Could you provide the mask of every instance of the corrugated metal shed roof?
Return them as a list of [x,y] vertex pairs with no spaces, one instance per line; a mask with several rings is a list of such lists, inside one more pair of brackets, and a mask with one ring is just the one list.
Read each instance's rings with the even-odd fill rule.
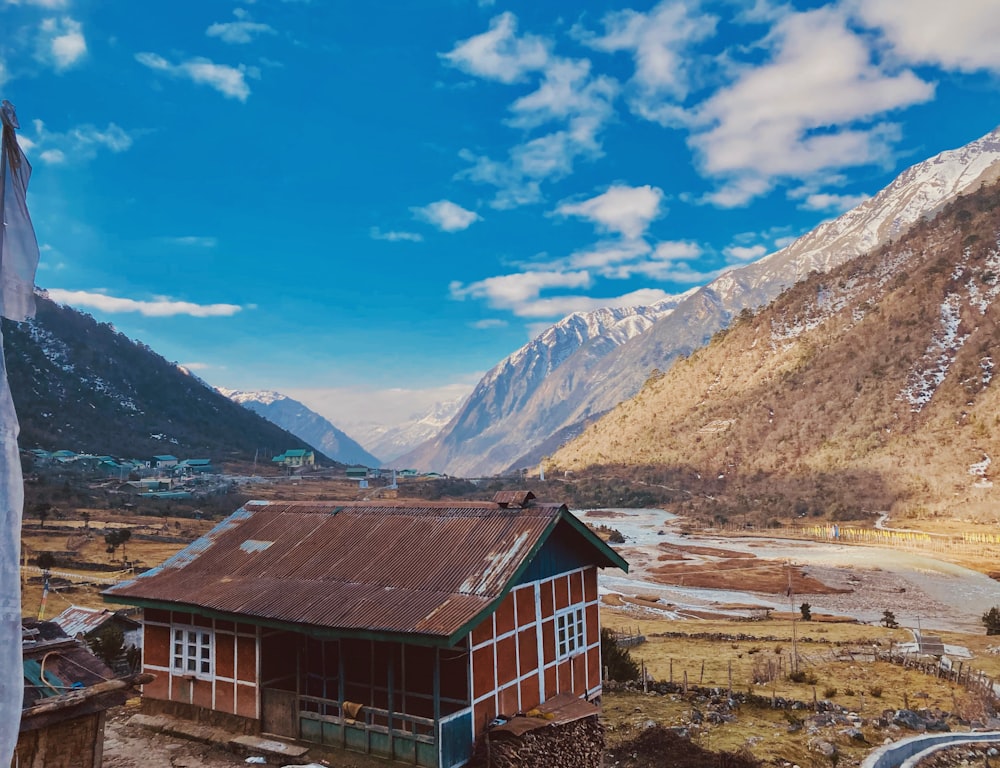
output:
[[[87,635],[97,630],[107,622],[117,618],[112,610],[90,608],[76,605],[72,605],[51,620],[58,624],[69,637],[76,637],[81,634]],[[138,627],[139,623],[125,617],[118,617],[120,622]]]
[[574,519],[562,505],[536,504],[515,510],[486,502],[465,503],[349,502],[249,502],[210,532],[155,569],[104,592],[110,601],[147,605],[179,603],[226,615],[242,615],[274,623],[306,625],[354,634],[423,636],[430,643],[453,642],[469,623],[488,612],[507,591],[560,520],[567,519],[594,548],[594,563],[601,566],[624,566],[624,561]]

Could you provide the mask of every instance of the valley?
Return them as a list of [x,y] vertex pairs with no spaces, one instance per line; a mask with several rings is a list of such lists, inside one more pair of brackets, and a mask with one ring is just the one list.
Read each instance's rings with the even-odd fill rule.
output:
[[[946,721],[952,729],[985,717],[982,700],[962,686],[889,661],[893,653],[916,655],[915,629],[941,636],[953,665],[1000,680],[1000,644],[984,633],[980,620],[984,605],[1000,596],[996,580],[936,558],[941,553],[781,538],[700,528],[692,521],[660,509],[604,509],[577,512],[582,521],[619,532],[625,541],[614,546],[630,563],[629,574],[601,573],[602,624],[612,629],[646,636],[631,652],[656,682],[658,694],[643,693],[641,684],[610,685],[603,702],[609,757],[627,745],[629,754],[644,754],[635,744],[653,722],[666,733],[683,732],[690,748],[741,753],[756,761],[813,765],[827,745],[833,745],[845,765],[855,765],[881,739],[902,737],[911,731],[892,722],[891,712],[909,708]],[[46,597],[45,616],[49,618],[71,604],[104,607],[97,577],[121,578],[112,555],[105,551],[104,533],[111,528],[128,527],[127,559],[149,568],[212,527],[214,520],[188,517],[132,515],[118,511],[92,509],[87,520],[61,519],[26,523],[23,539],[28,559],[42,551],[73,553],[73,559],[107,567],[106,571],[79,570]],[[328,482],[279,480],[256,489],[278,498],[328,498],[346,489]],[[149,743],[152,754],[170,744],[125,726],[122,719],[113,726],[108,765],[132,766],[115,745]],[[41,603],[41,579],[33,570],[25,570],[22,598],[25,612],[34,615]],[[711,690],[736,691],[739,705],[721,705]],[[816,695],[830,702],[826,716],[810,712]],[[333,756],[331,765],[366,765],[362,758]],[[879,622],[889,608],[901,626],[890,630]],[[787,678],[793,662],[807,672],[802,683]],[[985,553],[974,564],[983,570],[995,564],[995,554]],[[798,608],[803,601],[811,605],[811,619],[804,622]],[[720,562],[738,563],[729,582]],[[209,756],[204,757],[226,765],[225,752]],[[858,727],[860,736],[842,736],[847,727]],[[183,743],[170,749],[171,754],[187,754]],[[58,564],[52,568],[62,574],[75,568]],[[663,572],[663,565],[681,566],[677,572]],[[797,701],[805,709],[785,709]]]

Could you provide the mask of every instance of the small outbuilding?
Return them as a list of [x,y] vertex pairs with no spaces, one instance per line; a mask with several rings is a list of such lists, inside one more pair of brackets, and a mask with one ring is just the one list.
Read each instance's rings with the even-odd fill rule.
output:
[[13,764],[23,768],[98,768],[102,765],[106,711],[110,708],[124,703],[129,687],[135,683],[152,680],[146,675],[119,678],[79,640],[67,636],[55,622],[24,620],[22,627],[22,645],[24,693],[20,726]]
[[599,703],[602,687],[597,570],[606,567],[627,569],[627,563],[562,505],[538,503],[530,492],[500,494],[493,502],[249,502],[207,534],[158,567],[103,592],[106,600],[143,607],[144,670],[158,676],[143,692],[143,708],[241,728],[248,733],[267,733],[371,753],[423,766],[453,768],[469,761],[474,742],[498,716],[527,712],[562,693]]

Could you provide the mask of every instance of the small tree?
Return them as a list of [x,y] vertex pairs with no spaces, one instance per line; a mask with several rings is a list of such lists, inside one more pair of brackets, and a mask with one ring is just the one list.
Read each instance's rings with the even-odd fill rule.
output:
[[36,565],[45,572],[49,571],[56,563],[56,559],[52,552],[45,551],[40,553],[36,558]]
[[131,535],[130,529],[122,528],[110,529],[105,534],[105,540],[107,547],[107,552],[111,554],[113,559],[117,549],[120,545],[123,550],[123,559],[125,556],[124,544],[130,539]]
[[112,623],[108,623],[86,641],[95,655],[102,659],[110,668],[124,651],[124,634],[121,628]]
[[995,606],[982,615],[982,622],[986,628],[987,635],[1000,635],[1000,608]]
[[639,679],[640,674],[639,664],[632,658],[628,649],[623,649],[619,647],[615,640],[613,632],[607,628],[601,628],[601,651],[603,664],[607,668],[609,679],[621,682]]
[[898,628],[899,625],[892,611],[887,609],[883,612],[883,616],[881,620],[882,625],[890,629]]
[[812,617],[811,614],[811,606],[808,602],[803,602],[799,608],[801,615],[803,621],[810,621]]

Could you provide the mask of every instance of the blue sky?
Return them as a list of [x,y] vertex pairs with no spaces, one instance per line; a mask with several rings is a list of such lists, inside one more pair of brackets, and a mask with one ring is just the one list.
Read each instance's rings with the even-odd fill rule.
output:
[[437,1],[350,4],[306,1],[127,3],[90,0],[0,0],[0,95],[15,103],[23,129],[18,136],[35,169],[28,199],[43,255],[36,282],[58,300],[93,314],[220,387],[287,391],[342,423],[399,419],[437,397],[468,391],[482,373],[565,313],[603,306],[648,303],[704,283],[726,269],[760,257],[879,190],[907,165],[978,138],[1000,124],[1000,19],[995,0],[844,0],[838,3],[585,1],[572,3]]

